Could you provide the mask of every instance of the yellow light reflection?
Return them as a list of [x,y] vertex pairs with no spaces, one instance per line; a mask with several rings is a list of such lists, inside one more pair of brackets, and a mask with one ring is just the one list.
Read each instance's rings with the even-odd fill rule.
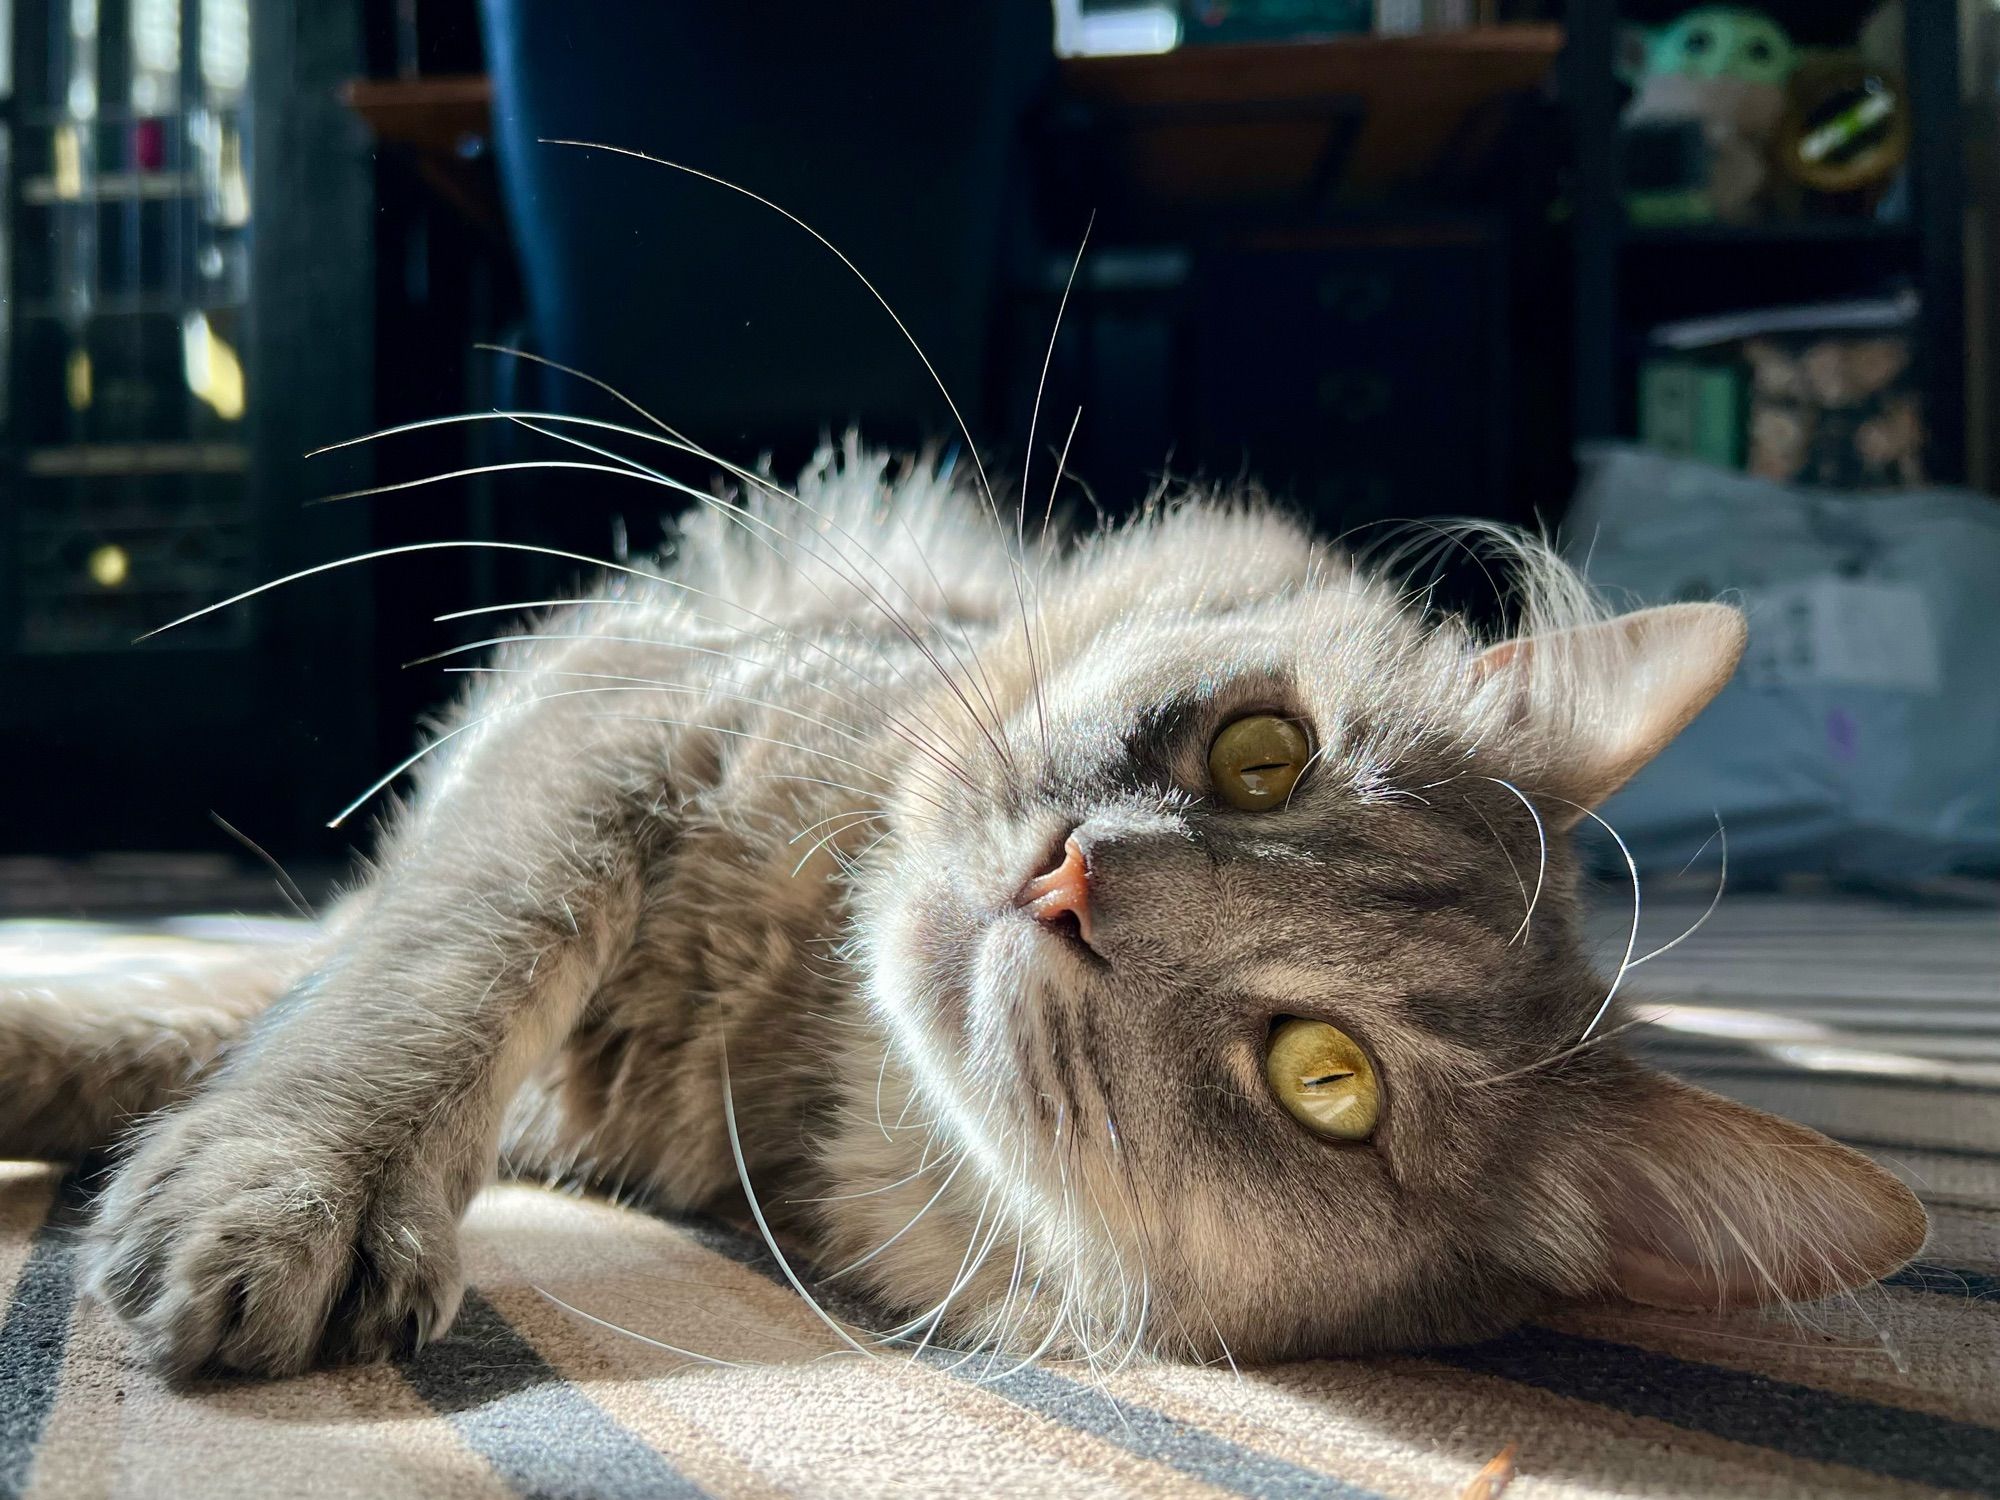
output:
[[94,549],[87,559],[86,568],[93,581],[103,588],[114,589],[123,585],[130,576],[130,559],[125,550],[116,544],[105,544]]
[[204,313],[194,312],[183,320],[183,357],[185,382],[191,393],[211,407],[217,415],[228,421],[241,420],[245,406],[244,374],[240,360],[231,346],[213,330]]
[[71,351],[68,357],[65,373],[65,390],[68,403],[72,410],[85,411],[91,406],[93,399],[93,370],[91,358],[87,350],[79,348]]

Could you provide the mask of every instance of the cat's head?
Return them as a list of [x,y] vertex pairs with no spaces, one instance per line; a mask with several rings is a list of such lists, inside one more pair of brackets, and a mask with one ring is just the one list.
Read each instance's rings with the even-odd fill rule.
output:
[[1667,1079],[1599,1042],[1620,1017],[1581,939],[1569,831],[1692,719],[1731,674],[1745,638],[1741,615],[1720,605],[1679,605],[1610,619],[1553,555],[1517,544],[1524,630],[1496,645],[1435,619],[1266,513],[1194,505],[1085,548],[1036,589],[1034,666],[996,647],[989,679],[1001,749],[968,734],[958,756],[971,777],[927,776],[861,879],[855,953],[891,1042],[891,1060],[835,1149],[876,1190],[826,1205],[829,1234],[884,1300],[937,1319],[945,1336],[1106,1356],[1133,1349],[1260,1358],[1465,1339],[1501,1328],[1550,1299],[1607,1295],[1687,1307],[1816,1297],[1884,1274],[1918,1249],[1925,1223],[1913,1197],[1882,1170],[1818,1135]]

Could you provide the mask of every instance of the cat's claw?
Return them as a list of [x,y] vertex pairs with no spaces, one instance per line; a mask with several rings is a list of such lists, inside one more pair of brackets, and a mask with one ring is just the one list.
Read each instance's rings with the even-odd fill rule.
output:
[[449,1327],[461,1297],[454,1212],[443,1189],[422,1171],[289,1123],[278,1123],[253,1100],[225,1095],[206,1099],[160,1123],[107,1187],[92,1234],[89,1289],[128,1325],[144,1358],[174,1377],[221,1371],[286,1376],[320,1363],[364,1361],[409,1352]]

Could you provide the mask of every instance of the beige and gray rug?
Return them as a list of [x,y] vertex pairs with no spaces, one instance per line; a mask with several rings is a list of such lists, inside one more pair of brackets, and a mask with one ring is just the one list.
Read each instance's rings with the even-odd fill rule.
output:
[[[1991,910],[1906,908],[1848,900],[1731,897],[1699,935],[1631,975],[1630,988],[1658,1022],[1641,1033],[1645,1051],[1696,1079],[1854,1142],[1906,1178],[1930,1203],[1936,1232],[1920,1264],[1868,1292],[1789,1317],[1575,1311],[1477,1348],[1252,1370],[1157,1367],[1103,1375],[1069,1366],[1008,1370],[941,1352],[866,1360],[842,1350],[785,1283],[759,1241],[720,1221],[663,1218],[530,1187],[497,1186],[474,1206],[464,1244],[474,1289],[452,1334],[405,1365],[175,1392],[131,1362],[105,1314],[74,1296],[73,1234],[82,1190],[44,1164],[0,1166],[0,1497],[527,1497],[1018,1495],[1457,1497],[1502,1449],[1515,1454],[1509,1498],[1663,1495],[1829,1496],[2000,1495],[2000,918]],[[194,943],[238,924],[228,918],[125,934],[60,924],[0,924],[0,963],[55,962],[75,950]],[[1649,911],[1640,951],[1664,941],[1700,911],[1671,903]]]

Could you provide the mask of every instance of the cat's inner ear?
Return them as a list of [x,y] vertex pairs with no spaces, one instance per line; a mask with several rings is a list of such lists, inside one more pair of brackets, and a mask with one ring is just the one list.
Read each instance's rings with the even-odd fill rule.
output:
[[1634,1071],[1640,1082],[1607,1177],[1593,1190],[1610,1240],[1605,1283],[1629,1301],[1665,1307],[1709,1309],[1811,1300],[1872,1282],[1899,1269],[1920,1250],[1927,1228],[1925,1212],[1907,1187],[1863,1156],[1808,1129],[1649,1071]]
[[1704,708],[1732,675],[1746,642],[1742,612],[1726,605],[1695,603],[1663,606],[1572,629],[1511,639],[1484,650],[1474,661],[1475,672],[1494,680],[1516,719],[1529,733],[1543,763],[1538,769],[1548,789],[1585,808],[1595,807],[1651,760]]

